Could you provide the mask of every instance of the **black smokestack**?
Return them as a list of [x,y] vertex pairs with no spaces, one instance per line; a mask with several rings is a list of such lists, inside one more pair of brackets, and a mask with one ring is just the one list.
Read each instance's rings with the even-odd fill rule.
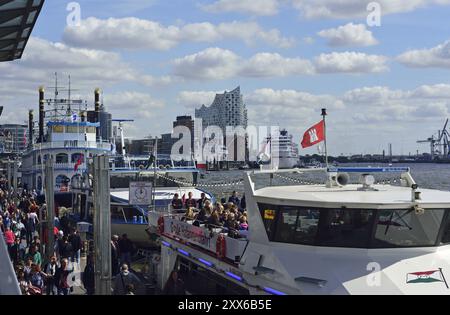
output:
[[40,87],[39,90],[39,143],[43,143],[44,141],[44,129],[45,109],[45,91],[44,87]]
[[29,143],[28,145],[31,150],[33,147],[33,140],[34,136],[33,132],[34,126],[34,112],[35,111],[31,110],[29,112]]

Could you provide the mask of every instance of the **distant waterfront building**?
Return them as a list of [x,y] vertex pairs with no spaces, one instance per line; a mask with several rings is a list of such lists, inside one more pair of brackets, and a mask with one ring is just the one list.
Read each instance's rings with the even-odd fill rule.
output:
[[235,90],[221,94],[217,94],[214,101],[210,107],[203,106],[199,109],[195,109],[195,117],[203,119],[203,127],[205,128],[209,126],[218,126],[225,132],[226,125],[235,127],[240,126],[247,129],[248,121],[247,111],[240,88],[238,86]]
[[5,124],[0,126],[0,139],[1,137],[0,149],[1,153],[6,153],[21,154],[25,152],[27,148],[28,142],[28,125],[12,124]]
[[238,156],[238,148],[240,148],[239,143],[245,143],[245,155],[247,156],[247,149],[248,143],[246,137],[240,140],[238,136],[234,138],[234,143],[227,143],[226,136],[227,127],[242,127],[243,129],[247,129],[248,123],[248,112],[241,93],[240,87],[238,87],[230,92],[225,91],[223,94],[217,94],[211,106],[207,107],[204,105],[199,109],[195,109],[195,117],[198,119],[202,119],[203,129],[205,129],[209,126],[217,126],[222,130],[224,138],[225,151],[230,152],[234,151],[234,157],[228,157],[229,160],[236,161]]

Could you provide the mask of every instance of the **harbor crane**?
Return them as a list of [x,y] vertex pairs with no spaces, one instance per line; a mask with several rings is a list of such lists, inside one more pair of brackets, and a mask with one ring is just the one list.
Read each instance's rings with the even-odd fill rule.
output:
[[448,127],[449,119],[447,119],[443,128],[443,129],[438,131],[437,138],[434,134],[426,140],[420,140],[416,143],[430,143],[431,153],[431,158],[434,160],[436,156],[445,158],[449,158],[450,148],[450,133],[447,128]]

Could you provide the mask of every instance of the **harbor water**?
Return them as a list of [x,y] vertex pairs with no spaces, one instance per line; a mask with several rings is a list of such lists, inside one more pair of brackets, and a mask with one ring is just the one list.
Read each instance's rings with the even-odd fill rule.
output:
[[[419,187],[423,188],[450,191],[450,165],[447,164],[407,163],[405,164],[394,164],[393,167],[410,167],[412,176],[416,181]],[[244,189],[243,183],[226,185],[230,183],[235,183],[244,178],[245,171],[236,170],[231,171],[209,172],[204,179],[200,179],[200,183],[205,185],[204,189],[210,192],[219,200],[222,198],[228,198],[235,189],[238,193],[242,193]],[[314,172],[310,174],[291,174],[281,177],[275,177],[271,183],[279,185],[287,184],[285,185],[300,184],[300,180],[311,184],[323,182],[325,176],[323,172]],[[270,185],[270,179],[268,175],[259,175],[254,179],[258,189],[262,186]],[[394,184],[399,181],[399,177],[381,177],[377,174],[376,181]],[[388,167],[388,164],[341,164],[342,167],[364,166],[379,167],[379,166]],[[353,181],[357,180],[355,177]]]

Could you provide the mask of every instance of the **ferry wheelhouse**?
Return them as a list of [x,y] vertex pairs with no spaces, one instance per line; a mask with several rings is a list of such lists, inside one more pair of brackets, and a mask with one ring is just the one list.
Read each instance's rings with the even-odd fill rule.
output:
[[[154,213],[150,215],[150,223],[158,229],[162,239],[160,269],[161,273],[160,284],[164,286],[172,270],[179,270],[191,294],[262,294],[285,295],[318,294],[450,294],[448,282],[450,278],[450,192],[418,188],[408,168],[331,168],[326,170],[301,170],[254,172],[245,175],[245,187],[249,224],[249,232],[239,238],[231,238],[228,230],[205,226],[198,227],[183,221],[180,215]],[[298,181],[296,185],[272,185],[256,189],[254,178],[269,176],[269,181],[273,183],[275,177]],[[304,178],[313,172],[324,175],[322,184],[306,184]],[[399,177],[394,181],[375,184],[375,176],[394,175]],[[349,184],[349,177],[360,176],[359,184]]]

